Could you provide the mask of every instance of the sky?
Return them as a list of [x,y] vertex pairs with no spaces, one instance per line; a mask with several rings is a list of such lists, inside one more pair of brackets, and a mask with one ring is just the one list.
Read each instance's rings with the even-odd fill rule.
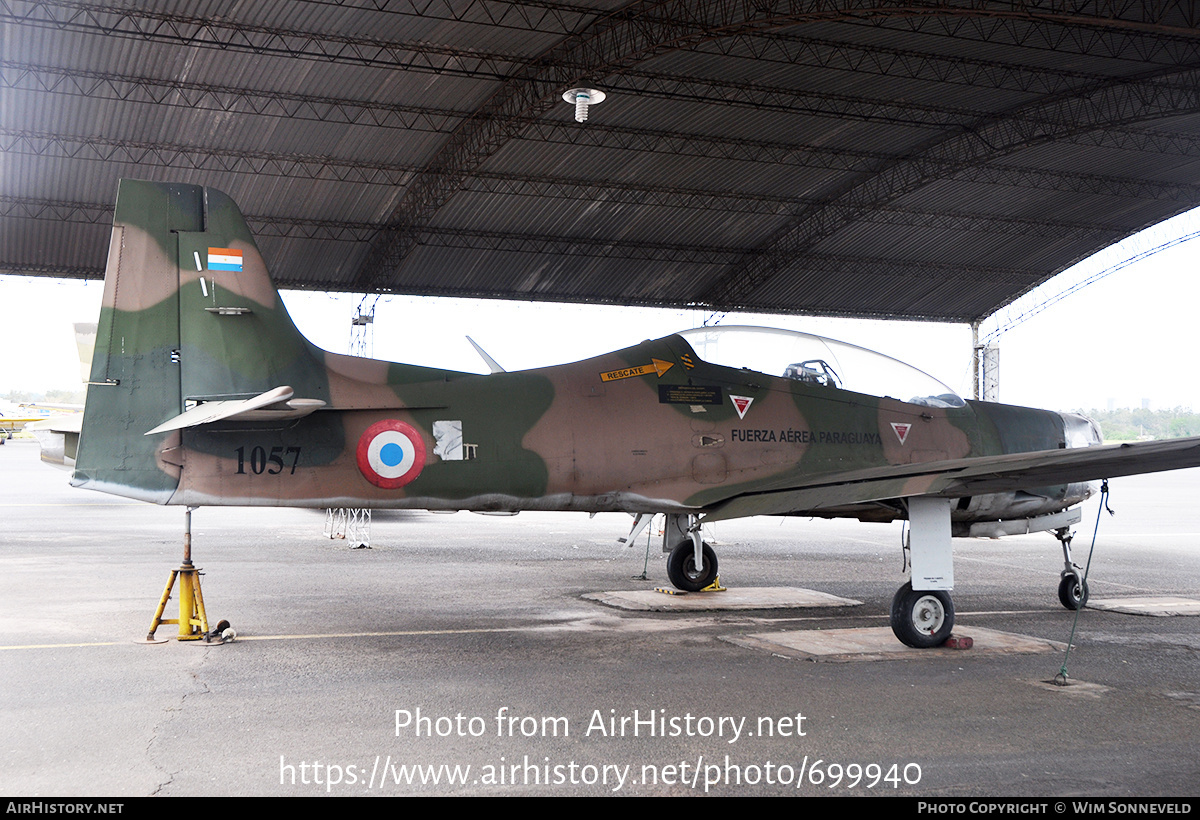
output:
[[[1131,264],[1075,292],[1000,336],[1000,401],[1059,410],[1141,406],[1148,399],[1151,408],[1200,407],[1200,384],[1194,360],[1200,288],[1196,270],[1200,239],[1190,240]],[[483,373],[488,369],[466,340],[468,334],[508,371],[573,361],[705,323],[709,312],[419,297],[390,296],[376,302],[372,356],[378,358]],[[103,283],[0,275],[0,394],[15,390],[45,393],[48,389],[79,390],[80,376],[72,323],[96,321]],[[720,323],[779,327],[819,334],[883,352],[924,370],[967,397],[971,397],[971,332],[966,325],[729,314]],[[338,352],[348,351],[351,320],[363,296],[292,291],[282,295],[298,326],[316,345]],[[1102,271],[1148,247],[1200,230],[1200,209],[1164,223],[1067,271],[1046,289],[1050,292]]]

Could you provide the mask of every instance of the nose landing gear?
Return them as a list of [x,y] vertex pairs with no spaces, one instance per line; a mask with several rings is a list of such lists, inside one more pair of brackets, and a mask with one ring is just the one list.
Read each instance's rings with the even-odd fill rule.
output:
[[1061,542],[1064,559],[1064,566],[1058,591],[1059,600],[1065,608],[1072,611],[1081,609],[1086,605],[1089,595],[1088,585],[1081,572],[1082,568],[1073,563],[1071,555],[1071,542],[1074,534],[1066,527],[1054,531],[1054,535]]

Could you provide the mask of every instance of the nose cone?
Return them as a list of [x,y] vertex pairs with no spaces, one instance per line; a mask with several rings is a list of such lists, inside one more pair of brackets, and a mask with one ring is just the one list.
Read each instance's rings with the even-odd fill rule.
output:
[[1064,435],[1067,448],[1073,448],[1095,446],[1103,443],[1102,433],[1098,423],[1094,420],[1080,414],[1070,413],[1060,413],[1064,426]]

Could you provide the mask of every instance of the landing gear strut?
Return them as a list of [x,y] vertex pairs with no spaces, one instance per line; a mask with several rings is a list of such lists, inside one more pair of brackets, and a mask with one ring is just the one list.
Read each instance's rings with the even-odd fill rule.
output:
[[1089,595],[1088,585],[1081,572],[1082,568],[1072,562],[1070,545],[1073,538],[1073,533],[1065,527],[1054,531],[1054,535],[1060,542],[1062,546],[1064,559],[1064,565],[1058,590],[1059,600],[1067,610],[1079,610],[1086,605]]
[[890,624],[895,635],[902,643],[915,648],[926,648],[940,646],[950,637],[954,623],[954,608],[949,594],[940,590],[914,590],[909,581],[898,590],[893,600],[890,615]]

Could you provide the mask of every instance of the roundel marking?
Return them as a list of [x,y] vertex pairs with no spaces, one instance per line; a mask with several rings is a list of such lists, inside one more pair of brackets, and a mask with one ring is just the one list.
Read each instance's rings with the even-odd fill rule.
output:
[[358,467],[365,478],[373,484],[384,489],[394,489],[404,486],[417,478],[423,468],[426,457],[425,442],[417,430],[405,422],[393,419],[373,423],[360,437],[356,453]]

